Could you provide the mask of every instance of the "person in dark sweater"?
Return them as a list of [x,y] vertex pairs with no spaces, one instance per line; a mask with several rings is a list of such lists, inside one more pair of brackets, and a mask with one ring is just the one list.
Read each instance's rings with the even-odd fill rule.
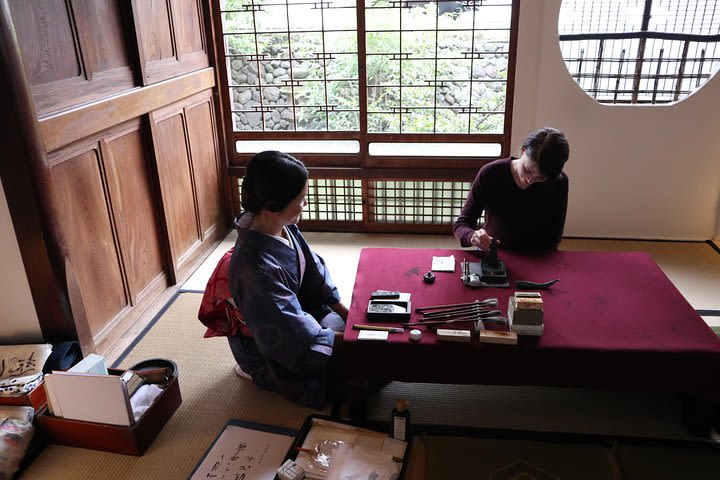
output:
[[[463,208],[454,225],[453,233],[463,247],[475,246],[486,252],[489,248],[494,238],[502,248],[518,250],[555,250],[562,238],[566,215],[569,180],[563,169],[569,155],[569,144],[564,134],[553,128],[543,128],[529,135],[522,144],[520,158],[512,157],[494,161],[482,167],[474,180]],[[483,225],[477,225],[483,212],[485,216]]]

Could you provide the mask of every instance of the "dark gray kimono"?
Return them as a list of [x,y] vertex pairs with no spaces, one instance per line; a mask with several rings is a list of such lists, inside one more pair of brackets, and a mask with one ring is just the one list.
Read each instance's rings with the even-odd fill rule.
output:
[[235,219],[238,236],[230,266],[230,290],[252,334],[252,338],[237,335],[228,337],[231,349],[238,364],[260,387],[278,392],[297,402],[317,408],[324,406],[329,378],[330,360],[333,352],[334,330],[342,330],[344,322],[328,305],[339,303],[340,297],[322,259],[313,252],[295,225],[286,227],[292,242],[292,248],[279,239],[239,226],[241,215]]

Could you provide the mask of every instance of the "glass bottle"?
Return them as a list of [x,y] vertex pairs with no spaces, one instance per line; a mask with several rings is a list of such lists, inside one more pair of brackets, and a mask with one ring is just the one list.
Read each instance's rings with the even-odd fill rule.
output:
[[408,441],[410,428],[410,412],[407,407],[409,403],[403,399],[396,400],[396,405],[391,414],[392,424],[392,437],[399,440]]

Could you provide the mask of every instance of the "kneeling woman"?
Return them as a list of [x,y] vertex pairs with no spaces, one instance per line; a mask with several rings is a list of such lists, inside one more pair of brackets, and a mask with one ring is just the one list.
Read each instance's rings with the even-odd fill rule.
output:
[[342,390],[342,367],[340,363],[339,350],[348,310],[342,303],[324,262],[308,245],[296,225],[306,204],[308,172],[301,162],[288,154],[267,150],[256,155],[249,162],[243,183],[241,200],[243,211],[235,220],[238,236],[230,266],[230,290],[252,336],[238,335],[228,337],[232,352],[240,368],[239,374],[247,373],[258,386],[277,392],[295,401],[320,409],[328,396]]

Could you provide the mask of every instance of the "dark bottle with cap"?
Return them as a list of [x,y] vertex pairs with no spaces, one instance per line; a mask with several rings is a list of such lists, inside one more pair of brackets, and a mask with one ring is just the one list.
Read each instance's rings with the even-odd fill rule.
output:
[[392,424],[392,437],[399,440],[405,441],[409,441],[410,423],[410,412],[407,407],[407,400],[401,399],[396,401],[396,405],[391,414]]

